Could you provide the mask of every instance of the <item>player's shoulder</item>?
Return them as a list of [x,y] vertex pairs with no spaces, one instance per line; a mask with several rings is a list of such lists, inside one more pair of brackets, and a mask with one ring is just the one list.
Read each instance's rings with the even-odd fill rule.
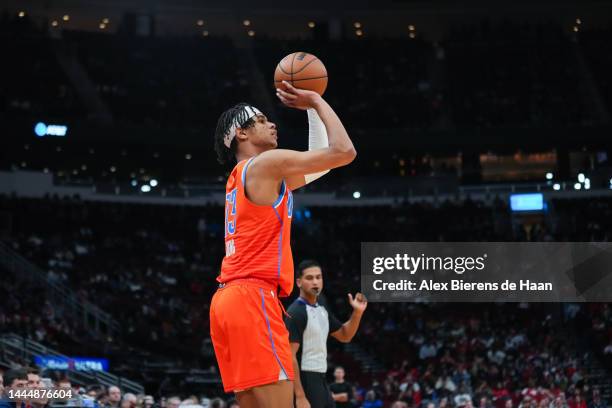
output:
[[247,160],[243,160],[238,162],[230,169],[228,176],[228,180],[233,178],[236,176],[237,172],[241,170],[246,164],[249,161]]
[[247,162],[243,160],[243,161],[236,163],[229,173],[227,178],[226,185],[226,191],[232,190],[236,187],[238,180],[238,178],[242,175],[239,173],[246,163]]
[[261,153],[254,157],[252,161],[252,165],[258,165],[273,164],[283,160],[289,159],[299,151],[287,149],[281,149],[277,148],[275,149],[271,149]]

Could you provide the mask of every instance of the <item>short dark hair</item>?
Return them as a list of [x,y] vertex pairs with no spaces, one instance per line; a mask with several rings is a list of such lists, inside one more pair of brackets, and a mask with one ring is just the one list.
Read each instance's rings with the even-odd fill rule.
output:
[[12,387],[13,384],[15,380],[27,380],[27,373],[26,369],[20,368],[16,369],[11,369],[5,372],[3,377],[4,381],[4,385],[7,387]]
[[40,370],[38,368],[32,367],[27,367],[26,369],[26,373],[29,374],[40,375]]
[[313,267],[318,267],[322,269],[320,264],[317,260],[307,259],[300,262],[297,269],[298,269],[298,276],[300,279],[303,275],[304,270]]
[[242,102],[227,110],[221,114],[217,122],[214,138],[214,146],[217,156],[218,162],[222,164],[232,164],[236,161],[235,156],[237,146],[237,142],[236,138],[233,139],[229,148],[225,145],[224,140],[226,135],[230,130],[234,123],[239,123],[242,129],[247,129],[254,126],[256,122],[254,118],[248,118],[246,110],[244,108],[252,105]]

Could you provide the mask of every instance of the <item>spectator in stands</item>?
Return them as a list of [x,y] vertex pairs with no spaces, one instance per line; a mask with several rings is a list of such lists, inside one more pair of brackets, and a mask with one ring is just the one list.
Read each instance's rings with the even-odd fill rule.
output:
[[58,388],[62,388],[71,389],[72,387],[71,381],[66,377],[64,377],[57,381],[57,386]]
[[553,408],[568,408],[568,405],[564,393],[561,393],[555,398]]
[[493,401],[496,405],[497,406],[501,406],[498,402],[510,397],[510,394],[507,388],[502,381],[498,381],[492,391],[493,397]]
[[458,406],[465,406],[469,403],[472,404],[471,395],[469,392],[468,387],[464,384],[463,383],[460,387],[459,392],[454,398],[455,405]]
[[[27,373],[25,369],[19,368],[21,369],[12,369],[5,372],[3,377],[5,386],[5,388],[18,389],[26,389],[28,381]],[[3,396],[0,400],[0,408],[19,408],[24,401],[12,399],[10,401],[7,396]]]
[[135,394],[131,393],[125,393],[122,398],[120,407],[123,408],[135,408],[136,406],[137,400],[138,400]]
[[[99,401],[102,398],[106,398],[106,394],[104,385],[95,384],[88,387],[87,386],[86,393],[87,395],[95,400]],[[104,405],[106,404],[101,404]]]
[[220,398],[213,398],[215,399],[211,400],[210,407],[211,408],[226,408],[226,403]]
[[482,396],[479,401],[479,403],[478,408],[491,408],[491,405],[487,396]]
[[431,339],[432,338],[428,338],[425,343],[421,346],[419,353],[419,358],[422,360],[427,360],[427,359],[436,357],[437,353],[437,348],[436,346]]
[[151,395],[147,395],[145,396],[144,397],[142,403],[143,408],[151,408],[154,406],[155,402],[154,397]]
[[366,394],[365,399],[363,403],[362,408],[382,408],[383,406],[383,401],[379,398],[377,398],[376,392],[373,390],[369,390]]
[[439,377],[435,384],[435,388],[438,392],[439,391],[450,393],[454,393],[457,389],[456,385],[448,374]]
[[332,397],[335,402],[337,408],[351,408],[352,404],[351,402],[353,398],[352,387],[349,383],[345,381],[345,370],[342,366],[337,366],[334,371],[334,382],[330,384],[329,388],[332,394]]
[[594,389],[593,392],[593,397],[591,402],[588,406],[588,408],[605,408],[606,404],[602,401],[600,392],[598,389]]
[[168,398],[166,402],[166,408],[178,408],[181,404],[181,400],[178,396],[175,396]]
[[[44,385],[41,380],[40,374],[38,369],[29,367],[31,368],[27,368],[27,381],[28,379],[27,387],[33,389],[44,388]],[[34,399],[30,400],[31,407],[36,408],[41,408],[46,407],[49,402],[49,398],[40,398],[38,399]]]
[[579,392],[577,392],[573,399],[569,402],[569,408],[587,408],[587,405],[585,400],[584,400]]
[[120,407],[122,396],[120,388],[116,386],[112,386],[108,388],[107,408],[120,408]]

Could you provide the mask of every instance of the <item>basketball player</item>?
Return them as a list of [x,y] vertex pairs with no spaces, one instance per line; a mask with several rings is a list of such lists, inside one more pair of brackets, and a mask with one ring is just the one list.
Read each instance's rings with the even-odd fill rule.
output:
[[241,407],[290,408],[293,403],[293,384],[294,374],[291,349],[278,296],[288,296],[293,288],[293,264],[290,243],[290,228],[293,204],[292,191],[322,176],[331,169],[347,165],[355,159],[356,151],[340,119],[319,94],[306,90],[297,89],[283,81],[283,89],[277,89],[277,96],[286,106],[308,111],[309,123],[309,150],[305,152],[277,149],[277,126],[257,109],[247,104],[239,104],[223,113],[218,121],[215,136],[215,146],[220,162],[237,161],[227,181],[225,211],[225,254],[218,279],[220,287],[213,297],[210,310],[210,325],[211,335],[225,391],[235,392]]

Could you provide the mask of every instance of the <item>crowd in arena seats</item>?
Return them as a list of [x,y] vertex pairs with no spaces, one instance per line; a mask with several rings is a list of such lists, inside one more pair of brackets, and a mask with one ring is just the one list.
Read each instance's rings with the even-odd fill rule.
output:
[[[381,128],[394,130],[469,127],[579,125],[598,121],[586,101],[585,80],[572,34],[554,24],[484,23],[477,25],[462,25],[450,31],[443,42],[433,42],[420,35],[415,38],[379,38],[375,36],[330,41],[270,39],[262,35],[253,40],[254,54],[263,79],[270,81],[270,95],[273,101],[272,76],[276,63],[285,55],[298,49],[312,52],[324,61],[331,79],[326,96],[355,134]],[[1,50],[17,57],[7,60],[12,81],[3,81],[3,113],[23,111],[27,113],[68,114],[80,120],[87,117],[75,91],[58,64],[54,49],[60,47],[80,63],[118,122],[158,128],[212,129],[220,112],[239,101],[257,99],[248,60],[230,37],[139,37],[108,33],[62,30],[60,38],[51,39],[49,33],[31,23],[28,18],[4,15],[0,34],[4,39]],[[609,103],[609,57],[600,51],[609,37],[609,30],[588,30],[579,34],[589,68],[595,73],[596,82]],[[267,113],[285,126],[296,128],[300,113],[283,108],[277,103],[275,112]]]
[[3,58],[3,79],[0,83],[0,118],[13,120],[37,118],[46,118],[65,119],[85,114],[79,101],[75,90],[57,62],[53,47],[53,42],[43,30],[36,26],[28,16],[20,17],[3,12],[0,15],[0,50],[2,54],[11,57]]
[[250,95],[247,67],[239,62],[240,54],[230,39],[209,37],[173,38],[146,38],[77,31],[64,33],[64,41],[71,46],[90,76],[103,100],[108,103],[116,119],[125,122],[156,127],[201,128],[214,129],[214,124],[221,111]]
[[602,359],[609,370],[612,370],[612,309],[610,304],[590,304],[587,316],[590,317],[584,330],[590,333],[591,344],[595,351]]
[[45,343],[52,347],[66,346],[71,344],[78,327],[74,321],[64,318],[62,311],[46,299],[44,283],[38,282],[18,281],[14,274],[0,268],[0,272],[3,277],[0,281],[0,296],[2,303],[0,310],[0,333],[14,333],[27,336],[38,342]]
[[576,199],[562,200],[554,200],[553,203],[555,210],[555,218],[556,228],[559,232],[555,240],[594,242],[600,241],[609,242],[612,238],[612,198],[602,198],[595,200]]
[[608,112],[612,111],[612,80],[610,73],[612,70],[612,56],[608,53],[604,51],[606,46],[612,39],[612,26],[605,29],[596,29],[588,30],[576,34],[576,37],[587,60],[590,68],[595,78],[598,89],[607,106]]
[[30,389],[50,388],[70,393],[68,398],[54,400],[45,398],[28,400],[28,406],[34,408],[73,407],[96,408],[176,408],[180,407],[201,408],[238,408],[237,402],[232,399],[227,400],[217,397],[209,398],[203,395],[199,396],[192,395],[182,398],[176,395],[160,396],[156,397],[149,394],[136,394],[124,391],[117,385],[106,386],[99,384],[79,384],[74,382],[62,372],[57,370],[42,370],[24,365],[17,365],[4,370],[0,370],[0,396],[0,407],[9,408],[15,405],[8,402],[3,393],[3,388]]
[[444,44],[447,51],[450,95],[454,121],[460,127],[481,127],[534,125],[538,126],[581,124],[588,123],[593,120],[589,115],[582,93],[585,87],[569,37],[559,26],[549,24],[527,25],[507,21],[496,24],[484,22],[478,26],[464,26],[454,30]]
[[383,350],[395,350],[386,354],[385,366],[392,367],[374,388],[379,396],[388,402],[398,399],[408,402],[410,406],[431,402],[437,406],[449,404],[456,407],[484,406],[501,408],[535,403],[539,406],[553,406],[557,398],[567,398],[570,403],[579,395],[584,399],[588,391],[582,359],[567,332],[561,327],[555,327],[551,314],[560,313],[560,305],[546,308],[541,305],[508,303],[488,306],[459,304],[451,308],[428,305],[404,304],[392,307],[384,306],[386,318],[380,322],[368,321],[369,327],[364,328],[371,349],[383,356]]
[[[428,70],[430,61],[433,57],[433,49],[431,44],[419,38],[414,40],[400,39],[358,38],[333,41],[256,39],[255,53],[263,73],[269,76],[274,72],[276,64],[285,56],[297,50],[305,51],[315,54],[325,65],[330,79],[324,96],[337,111],[340,116],[351,129],[368,130],[386,128],[401,129],[430,128],[441,115],[443,98],[439,91],[433,88]],[[300,115],[288,109],[279,109],[281,123],[295,128]]]
[[[5,196],[0,199],[0,213],[11,215],[11,230],[6,240],[16,250],[48,272],[48,279],[64,282],[78,291],[82,297],[111,312],[121,323],[128,343],[214,370],[214,358],[208,337],[208,301],[215,288],[214,278],[223,253],[222,207],[184,207],[84,202],[76,198],[25,199]],[[508,408],[512,406],[579,407],[578,397],[591,402],[593,392],[585,388],[583,359],[559,322],[560,306],[503,304],[474,307],[470,305],[371,304],[355,341],[388,368],[386,373],[367,372],[333,343],[329,343],[332,361],[347,366],[347,380],[355,384],[355,406],[372,407],[399,401],[414,407],[472,407]],[[587,234],[581,226],[590,225],[590,230],[610,231],[612,200],[555,200],[552,204],[557,218],[549,230],[539,226],[540,233],[513,228],[504,202],[487,203],[468,201],[456,203],[399,205],[395,208],[309,208],[310,217],[295,220],[292,239],[295,259],[316,258],[323,263],[327,301],[340,318],[349,312],[344,293],[359,290],[359,242],[370,240],[471,241],[605,239],[609,236]],[[48,304],[27,305],[10,293],[16,289],[5,282],[0,310],[6,318],[4,329],[17,331],[63,348],[62,329],[44,326],[43,335],[37,322],[20,326],[19,309],[50,313]],[[599,211],[584,211],[585,206],[596,206]],[[611,349],[602,339],[601,352]],[[43,318],[43,325],[53,321]],[[381,213],[387,222],[381,223]]]

